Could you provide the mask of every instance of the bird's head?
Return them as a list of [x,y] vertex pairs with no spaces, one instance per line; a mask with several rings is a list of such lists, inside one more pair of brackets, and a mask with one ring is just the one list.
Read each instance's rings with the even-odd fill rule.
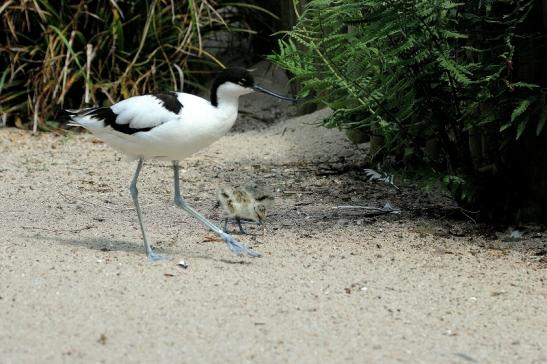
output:
[[213,89],[216,88],[220,92],[237,96],[244,95],[253,92],[254,83],[254,79],[250,72],[243,68],[230,68],[222,70],[216,77],[213,85]]
[[237,98],[237,97],[256,91],[260,92],[285,100],[292,101],[296,101],[295,99],[283,96],[273,92],[255,83],[254,79],[250,72],[244,68],[238,67],[224,69],[219,72],[213,83],[211,90],[211,102],[214,106],[218,106],[218,95],[233,97]]
[[253,208],[255,214],[255,218],[260,222],[263,222],[265,219],[267,215],[267,208],[264,204],[255,202]]
[[252,188],[254,201],[253,206],[253,210],[258,221],[261,222],[267,217],[267,212],[273,207],[274,201],[273,196],[267,193],[262,190],[256,188]]

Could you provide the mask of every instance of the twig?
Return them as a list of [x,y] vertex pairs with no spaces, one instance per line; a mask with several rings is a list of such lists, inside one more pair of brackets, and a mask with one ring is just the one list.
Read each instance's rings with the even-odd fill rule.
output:
[[65,200],[70,201],[74,201],[76,200],[92,206],[104,208],[114,211],[126,211],[133,210],[133,208],[115,208],[107,206],[104,204],[100,204],[89,201],[85,199],[80,199],[76,197],[72,197],[62,194],[64,193],[58,192]]
[[452,208],[448,207],[444,208],[448,210],[452,209],[460,212],[461,213],[475,224],[477,223],[475,219],[469,215],[471,214],[475,214],[475,215],[479,214],[480,211],[473,211],[467,210],[461,207],[457,206]]
[[458,210],[465,216],[469,219],[475,224],[476,224],[476,220],[469,215],[466,210],[465,210],[461,208]]
[[418,208],[410,208],[411,211],[434,211],[447,214],[455,211],[459,212],[467,218],[473,223],[476,224],[476,219],[471,216],[472,214],[475,215],[479,214],[480,211],[470,211],[458,206],[444,206],[430,206]]
[[333,208],[338,209],[361,209],[379,212],[386,213],[400,214],[402,210],[391,207],[387,202],[386,204],[383,208],[367,206],[351,205],[346,205],[336,206]]
[[[68,196],[60,192],[58,192],[64,199],[70,202],[71,201],[77,201],[82,202],[89,205],[101,208],[104,208],[113,211],[119,212],[126,211],[131,211],[135,209],[133,207],[123,208],[116,208],[110,207],[103,203],[97,203],[81,198]],[[157,206],[160,204],[150,204],[148,205],[141,205],[142,208],[147,208],[153,206]]]
[[366,206],[350,205],[339,205],[341,206],[336,206],[332,208],[339,209],[361,209],[378,211],[382,210],[382,208]]
[[73,229],[52,229],[43,227],[29,226],[21,226],[22,228],[27,229],[43,230],[57,233],[61,231],[66,232],[77,233],[84,230],[88,230],[97,226],[93,225],[86,225],[85,227]]

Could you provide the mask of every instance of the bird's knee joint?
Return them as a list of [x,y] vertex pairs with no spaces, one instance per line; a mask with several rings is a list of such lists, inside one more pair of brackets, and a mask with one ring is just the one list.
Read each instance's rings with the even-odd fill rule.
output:
[[185,208],[187,205],[184,199],[183,199],[179,197],[175,197],[175,203],[178,207]]

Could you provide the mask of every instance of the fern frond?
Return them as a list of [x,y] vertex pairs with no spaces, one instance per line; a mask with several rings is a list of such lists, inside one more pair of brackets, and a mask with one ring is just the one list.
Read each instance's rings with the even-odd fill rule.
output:
[[528,98],[521,101],[518,106],[514,109],[511,115],[511,122],[513,122],[526,111],[532,102],[533,100],[532,98]]

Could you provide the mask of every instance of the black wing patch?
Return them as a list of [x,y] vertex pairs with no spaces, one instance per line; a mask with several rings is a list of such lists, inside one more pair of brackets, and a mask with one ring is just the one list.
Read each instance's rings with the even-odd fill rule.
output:
[[118,115],[112,111],[111,107],[99,107],[101,108],[96,108],[85,114],[86,115],[102,120],[106,126],[111,126],[115,130],[127,134],[133,134],[137,132],[144,132],[148,131],[152,129],[152,127],[140,128],[132,128],[129,124],[121,124],[115,123]]
[[178,114],[183,106],[178,99],[177,94],[178,93],[172,92],[164,92],[160,93],[154,94],[152,96],[158,99],[162,102],[162,106],[167,110],[176,114]]
[[[139,132],[144,132],[149,131],[155,127],[162,124],[155,125],[151,127],[135,128],[131,127],[130,123],[124,124],[120,124],[116,122],[118,115],[109,107],[97,107],[99,108],[86,109],[76,112],[66,111],[70,115],[74,115],[89,116],[104,122],[104,127],[109,126],[119,132],[126,134],[133,134]],[[177,98],[177,93],[173,92],[164,92],[151,95],[150,96],[154,97],[162,102],[162,107],[171,112],[177,114],[179,113],[183,106]]]

